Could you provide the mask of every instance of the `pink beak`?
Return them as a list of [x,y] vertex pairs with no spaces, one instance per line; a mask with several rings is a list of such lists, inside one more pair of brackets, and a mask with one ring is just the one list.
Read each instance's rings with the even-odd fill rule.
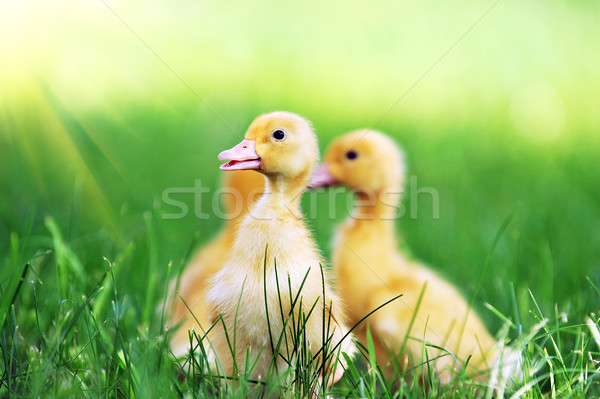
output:
[[331,174],[329,168],[329,164],[323,163],[317,168],[313,174],[312,180],[309,185],[309,188],[327,187],[338,184],[338,182]]
[[220,161],[228,160],[230,161],[220,166],[220,169],[225,171],[240,170],[255,170],[260,169],[261,161],[255,149],[255,140],[244,139],[241,143],[230,149],[222,152],[217,156]]

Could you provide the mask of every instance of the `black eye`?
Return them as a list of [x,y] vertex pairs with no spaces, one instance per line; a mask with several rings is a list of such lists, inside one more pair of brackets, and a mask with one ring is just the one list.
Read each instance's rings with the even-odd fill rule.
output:
[[276,140],[282,140],[285,138],[285,134],[283,130],[277,129],[279,130],[275,130],[272,134],[272,137]]
[[358,153],[355,151],[353,150],[349,150],[345,155],[347,159],[352,160],[356,159],[358,157]]

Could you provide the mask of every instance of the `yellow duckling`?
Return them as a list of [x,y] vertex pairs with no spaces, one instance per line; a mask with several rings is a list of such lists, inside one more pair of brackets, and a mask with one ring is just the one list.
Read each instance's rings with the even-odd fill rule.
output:
[[323,358],[324,346],[327,354],[342,351],[352,353],[353,347],[345,323],[345,316],[339,300],[330,288],[326,270],[320,268],[324,263],[308,230],[303,222],[300,207],[300,199],[310,180],[318,159],[317,140],[309,122],[296,114],[285,112],[275,112],[259,116],[252,122],[240,144],[219,154],[219,160],[230,160],[221,166],[221,170],[254,170],[266,176],[265,193],[252,208],[241,223],[228,260],[222,269],[216,274],[207,296],[213,311],[211,322],[217,323],[210,337],[220,371],[228,375],[240,376],[264,381],[271,372],[284,373],[298,358],[300,351],[308,349],[316,371],[330,376],[330,367],[336,367],[336,371],[330,382],[341,378],[344,368],[334,361],[330,365],[322,366],[338,356]]
[[[347,186],[355,192],[357,198],[353,215],[338,230],[334,245],[332,263],[338,279],[336,288],[348,307],[350,323],[357,323],[372,310],[399,294],[403,296],[382,308],[368,318],[358,332],[360,340],[366,343],[366,325],[370,328],[374,340],[378,364],[385,365],[390,361],[390,352],[409,362],[411,367],[425,362],[424,342],[447,349],[455,355],[461,367],[469,357],[470,372],[479,368],[486,369],[492,364],[497,345],[482,322],[457,289],[424,265],[410,260],[397,250],[394,225],[405,176],[403,154],[392,140],[380,132],[361,130],[344,135],[332,143],[327,151],[322,164],[315,173],[311,186],[320,187],[336,184]],[[453,357],[432,347],[426,347],[429,360],[441,356],[434,362],[436,370],[446,382],[450,376],[449,371],[459,366]]]
[[[181,324],[170,340],[171,349],[174,355],[179,356],[188,352],[190,347],[189,330],[196,330],[200,338],[209,327],[210,310],[206,303],[205,297],[210,279],[223,265],[227,259],[239,224],[247,214],[248,207],[264,192],[265,178],[260,174],[250,171],[236,171],[225,175],[222,192],[225,212],[228,218],[224,227],[219,235],[196,253],[180,278],[180,284],[176,292],[177,283],[176,278],[170,283],[168,298],[172,301],[169,321],[168,325],[173,326]],[[202,326],[197,325],[201,320]]]

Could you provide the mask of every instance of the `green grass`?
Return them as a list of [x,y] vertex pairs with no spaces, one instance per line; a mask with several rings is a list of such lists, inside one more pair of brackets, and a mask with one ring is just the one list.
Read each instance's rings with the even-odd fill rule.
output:
[[[50,167],[36,171],[38,176],[24,168],[3,177],[13,199],[2,207],[2,239],[1,300],[2,395],[70,397],[75,396],[173,396],[234,395],[205,377],[207,371],[198,359],[176,360],[169,354],[163,316],[155,311],[164,301],[167,281],[184,266],[192,247],[211,238],[222,223],[218,220],[197,220],[192,216],[179,220],[163,220],[160,215],[174,210],[159,201],[161,190],[171,185],[191,186],[197,177],[214,186],[218,183],[217,162],[210,156],[236,140],[225,135],[194,155],[189,149],[202,141],[191,132],[175,134],[181,121],[152,114],[159,127],[142,112],[133,112],[129,123],[156,143],[139,148],[136,158],[154,161],[139,165],[127,159],[128,147],[116,148],[114,158],[131,166],[124,169],[138,180],[127,184],[111,167],[104,154],[89,142],[89,133],[63,116],[67,135],[81,145],[77,147],[105,196],[104,203],[91,197],[84,178],[52,171],[54,154],[42,151],[45,143],[38,143],[39,162]],[[398,221],[404,247],[462,288],[494,333],[507,323],[512,344],[522,349],[533,371],[517,386],[506,386],[507,397],[520,387],[528,387],[527,397],[587,397],[600,393],[596,361],[600,350],[586,321],[589,316],[598,328],[600,233],[597,228],[600,172],[594,167],[600,151],[582,139],[572,139],[549,146],[532,148],[517,139],[508,143],[502,133],[491,131],[485,141],[467,131],[449,131],[441,137],[423,135],[416,127],[381,128],[394,133],[407,152],[411,175],[418,176],[418,187],[431,186],[440,192],[440,217],[436,220],[431,215],[431,199],[426,195],[418,196],[418,218],[412,219],[409,213]],[[430,397],[439,395],[454,397],[487,397],[488,389],[463,375],[446,387],[434,378],[424,386],[415,378],[402,379],[403,371],[389,380],[372,367],[367,346],[362,361],[359,357],[331,392],[348,397]],[[328,220],[329,200],[325,192],[316,198],[316,218],[308,220],[327,256],[335,224],[345,216],[345,195],[337,198],[337,220]],[[426,363],[408,375],[428,374]],[[533,327],[545,319],[545,326],[530,336]],[[196,130],[207,131],[218,128],[209,124]],[[254,387],[241,385],[238,396]],[[14,163],[24,162],[13,151]],[[192,207],[193,198],[181,197]],[[410,186],[405,203],[410,206]],[[162,159],[173,160],[157,166]],[[174,135],[162,134],[168,128]]]
[[[332,392],[341,397],[496,397],[522,393],[526,397],[598,397],[600,286],[600,120],[597,116],[600,88],[596,67],[600,62],[598,5],[594,2],[535,1],[525,4],[502,0],[440,61],[440,57],[491,5],[458,0],[447,4],[385,1],[341,7],[335,2],[274,5],[265,0],[246,7],[230,2],[177,5],[161,1],[145,6],[110,3],[114,11],[146,42],[145,46],[102,2],[95,6],[74,1],[63,7],[38,2],[32,9],[10,1],[0,6],[0,56],[7,61],[0,65],[0,380],[0,397],[165,397],[242,396],[256,387],[242,383],[237,393],[225,391],[208,374],[201,354],[183,360],[170,356],[164,315],[157,311],[165,299],[167,282],[184,267],[192,251],[215,235],[223,222],[214,217],[200,220],[192,214],[178,221],[162,218],[174,210],[160,199],[165,188],[194,186],[195,179],[215,190],[221,180],[216,153],[235,144],[255,115],[278,108],[298,112],[313,121],[323,150],[339,133],[372,125],[394,137],[406,150],[409,175],[417,177],[417,186],[408,185],[404,203],[408,212],[397,221],[401,247],[459,286],[491,330],[523,350],[527,372],[521,382],[494,393],[465,374],[443,387],[435,377],[418,382],[431,371],[427,363],[389,378],[379,373],[368,342]],[[333,202],[337,217],[331,221],[328,193],[303,200],[306,219],[327,259],[335,227],[347,214],[344,194]],[[432,186],[439,194],[439,218],[432,217],[432,199],[417,189]],[[382,120],[378,119],[438,60],[437,64]],[[199,209],[210,214],[211,200],[203,196]],[[176,197],[193,209],[191,194]],[[174,75],[148,48],[156,52],[178,76]],[[226,124],[202,103],[207,102]]]

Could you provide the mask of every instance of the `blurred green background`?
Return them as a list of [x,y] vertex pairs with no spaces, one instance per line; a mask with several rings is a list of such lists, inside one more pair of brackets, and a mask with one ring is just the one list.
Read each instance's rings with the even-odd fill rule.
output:
[[[195,179],[216,188],[221,177],[216,154],[238,142],[252,119],[260,113],[281,109],[296,112],[312,120],[324,149],[334,137],[354,128],[373,127],[394,136],[406,151],[409,174],[418,178],[418,187],[434,187],[440,198],[440,219],[432,218],[430,197],[418,196],[418,218],[402,217],[398,223],[404,247],[462,288],[493,330],[501,321],[482,307],[486,301],[511,318],[528,318],[530,289],[545,312],[563,311],[581,320],[586,313],[599,310],[599,298],[587,278],[600,285],[600,3],[592,0],[575,2],[550,0],[480,2],[470,1],[339,1],[277,2],[191,1],[97,1],[0,1],[0,252],[3,258],[3,282],[24,262],[57,245],[49,230],[54,220],[68,249],[81,263],[86,275],[73,280],[71,288],[85,294],[106,271],[106,261],[126,256],[116,282],[133,315],[146,309],[145,321],[164,294],[169,261],[178,270],[184,263],[190,247],[212,238],[223,222],[217,219],[199,220],[192,214],[181,220],[166,220],[161,216],[174,210],[160,200],[168,187],[193,187]],[[338,198],[338,221],[328,220],[325,194],[316,202],[317,218],[309,222],[324,253],[328,255],[334,226],[345,217],[345,198]],[[35,279],[45,284],[48,298],[60,297],[52,289],[59,277],[49,262],[34,263]],[[17,256],[8,237],[19,237]],[[193,207],[194,198],[183,195],[177,198]],[[209,196],[201,205],[208,212],[211,205]],[[493,242],[503,232],[494,251]]]

